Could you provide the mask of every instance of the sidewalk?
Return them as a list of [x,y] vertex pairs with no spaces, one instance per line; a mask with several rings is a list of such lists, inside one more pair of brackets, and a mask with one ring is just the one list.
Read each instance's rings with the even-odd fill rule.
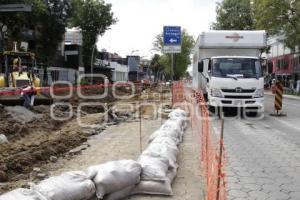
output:
[[[300,102],[300,96],[287,95],[285,94],[284,93],[283,98],[295,100],[299,100]],[[273,92],[266,90],[265,90],[264,94],[269,96],[273,96],[275,95],[271,93]]]
[[[91,146],[83,151],[82,154],[66,159],[59,159],[57,163],[48,165],[47,169],[49,170],[51,176],[57,175],[65,171],[80,170],[84,170],[89,166],[103,163],[109,161],[125,159],[132,159],[136,160],[140,154],[139,133],[139,122],[131,122],[127,123],[123,123],[119,125],[109,127],[100,134],[93,137],[87,143]],[[130,197],[127,199],[136,200],[159,200],[163,199],[178,200],[203,200],[204,196],[202,180],[200,169],[200,159],[199,154],[200,150],[199,143],[199,139],[193,133],[190,128],[185,132],[184,141],[180,146],[180,152],[178,160],[179,162],[179,170],[176,178],[173,184],[173,190],[174,196],[170,197],[156,196],[148,196],[138,195]],[[161,126],[161,120],[142,120],[142,136],[143,149],[147,148],[147,142],[150,135]]]

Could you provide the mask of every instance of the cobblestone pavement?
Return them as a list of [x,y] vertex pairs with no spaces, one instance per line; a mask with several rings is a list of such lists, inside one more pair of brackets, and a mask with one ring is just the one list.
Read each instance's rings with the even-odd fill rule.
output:
[[[129,123],[125,123],[115,126],[111,126],[99,135],[95,136],[88,141],[90,147],[83,151],[81,155],[78,155],[69,160],[61,159],[54,165],[53,164],[48,166],[51,175],[57,175],[65,171],[80,170],[84,170],[89,166],[103,163],[109,161],[125,159],[137,159],[140,154],[139,135],[139,122],[131,122]],[[138,195],[128,198],[135,200],[161,199],[184,200],[203,200],[203,190],[202,179],[200,175],[200,167],[198,139],[189,129],[185,134],[184,143],[180,145],[179,165],[179,169],[177,177],[173,184],[174,197],[150,196],[142,196]],[[146,148],[149,135],[159,128],[161,124],[161,121],[153,120],[145,120],[142,122],[143,138],[143,149]]]
[[[300,200],[300,125],[299,121],[300,101],[285,100],[284,110],[289,115],[284,118],[275,118],[268,115],[273,111],[273,98],[266,98],[265,117],[260,120],[249,119],[229,120],[225,120],[225,142],[228,160],[227,160],[228,196],[228,200]],[[219,133],[220,120],[213,120],[213,127],[216,133]]]

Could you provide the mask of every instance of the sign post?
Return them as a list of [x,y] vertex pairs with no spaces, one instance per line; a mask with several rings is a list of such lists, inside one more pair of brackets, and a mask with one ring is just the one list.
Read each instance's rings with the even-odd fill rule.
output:
[[179,53],[181,53],[181,27],[179,26],[164,26],[163,29],[163,44],[164,42],[163,51],[164,53],[171,54],[171,80],[172,82],[171,86],[172,96],[172,106],[173,104],[173,89],[174,71],[174,54]]
[[163,51],[164,53],[171,54],[171,79],[173,83],[174,75],[174,54],[179,53],[181,53],[181,27],[179,26],[164,26],[163,31],[163,44],[164,42]]

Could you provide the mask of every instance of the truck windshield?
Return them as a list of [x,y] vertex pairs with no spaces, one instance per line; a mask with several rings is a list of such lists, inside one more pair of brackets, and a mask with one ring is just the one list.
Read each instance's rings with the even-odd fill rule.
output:
[[235,78],[235,79],[240,78],[257,78],[262,77],[262,74],[260,62],[258,59],[246,58],[216,58],[218,59],[213,59],[212,65],[212,76],[214,77]]

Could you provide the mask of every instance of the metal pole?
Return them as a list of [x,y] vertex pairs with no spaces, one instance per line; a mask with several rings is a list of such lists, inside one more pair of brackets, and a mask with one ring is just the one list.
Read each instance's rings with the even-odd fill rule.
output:
[[172,53],[171,56],[171,89],[172,99],[171,104],[172,102],[172,108],[173,106],[173,102],[174,104],[173,99],[173,94],[174,96],[173,88],[174,74],[174,53]]
[[94,53],[96,45],[95,43],[93,46],[91,58],[91,84],[93,84],[93,69],[94,61],[93,63],[94,57]]
[[140,136],[140,153],[142,153],[142,119],[141,114],[142,116],[141,112],[142,114],[141,109],[141,98],[139,101],[140,106],[139,104],[139,122]]
[[171,57],[171,78],[173,84],[174,76],[174,55],[172,52]]
[[219,167],[218,171],[218,175],[217,190],[217,195],[216,200],[219,200],[220,190],[221,175],[222,169],[222,161],[223,163],[222,159],[223,155],[224,137],[224,117],[222,117],[221,126],[221,130],[220,143],[219,158],[218,169]]

